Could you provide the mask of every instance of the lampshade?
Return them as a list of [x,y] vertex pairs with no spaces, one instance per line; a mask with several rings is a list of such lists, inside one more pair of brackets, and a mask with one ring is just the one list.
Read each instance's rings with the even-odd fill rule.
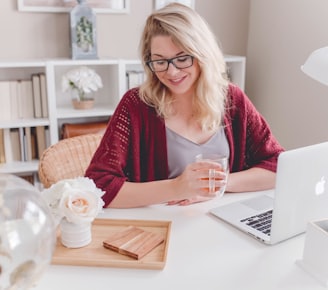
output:
[[323,47],[312,52],[304,64],[304,65],[301,66],[301,70],[306,74],[312,78],[323,84],[328,86],[328,47]]

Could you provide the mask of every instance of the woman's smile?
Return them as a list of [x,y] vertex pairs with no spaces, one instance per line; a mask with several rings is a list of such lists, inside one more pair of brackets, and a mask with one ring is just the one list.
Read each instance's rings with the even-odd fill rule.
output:
[[182,83],[184,79],[188,76],[183,76],[185,77],[174,78],[176,79],[170,79],[168,80],[174,84],[174,85],[178,85]]

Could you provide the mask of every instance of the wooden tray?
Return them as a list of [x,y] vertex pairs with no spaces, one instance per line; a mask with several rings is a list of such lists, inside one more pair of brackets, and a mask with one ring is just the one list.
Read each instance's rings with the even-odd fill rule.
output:
[[[52,264],[66,265],[87,266],[112,267],[129,268],[158,269],[163,269],[165,265],[169,241],[171,221],[138,220],[112,219],[95,219],[92,225],[92,242],[87,246],[81,248],[73,249],[66,248],[61,244],[60,237],[58,237],[56,247],[53,255]],[[110,250],[103,247],[103,242],[107,237],[116,232],[124,229],[131,225],[156,233],[162,233],[165,237],[164,241],[145,256],[139,260],[137,260]]]

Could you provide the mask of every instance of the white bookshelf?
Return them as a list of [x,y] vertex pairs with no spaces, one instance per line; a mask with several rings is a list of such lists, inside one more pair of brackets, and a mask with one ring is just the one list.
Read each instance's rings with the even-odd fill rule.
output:
[[[139,60],[116,59],[78,60],[64,59],[48,59],[46,60],[0,61],[0,81],[5,81],[26,79],[30,79],[32,74],[39,73],[45,73],[47,86],[48,108],[48,118],[35,118],[8,120],[0,121],[0,128],[17,128],[43,126],[49,127],[49,145],[56,143],[60,138],[60,132],[62,124],[66,122],[77,123],[91,121],[107,120],[113,113],[120,99],[128,88],[127,76],[127,72],[134,71],[142,71],[142,66]],[[89,110],[77,110],[73,109],[69,93],[62,92],[61,85],[61,77],[66,71],[79,66],[87,66],[93,69],[102,77],[103,87],[95,93],[95,107]],[[245,85],[245,57],[237,56],[227,55],[226,60],[229,70],[229,74],[232,81],[244,89]],[[0,173],[7,173],[21,175],[29,173],[34,174],[38,171],[38,160],[26,161],[6,163],[0,163]]]
[[230,77],[231,81],[237,85],[243,90],[245,90],[245,82],[246,62],[246,57],[242,56],[229,55],[225,55],[225,59],[227,64],[229,77]]

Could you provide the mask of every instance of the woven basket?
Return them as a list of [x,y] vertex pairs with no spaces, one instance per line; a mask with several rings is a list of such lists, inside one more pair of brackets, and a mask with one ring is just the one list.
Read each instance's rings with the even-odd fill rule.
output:
[[103,135],[101,134],[90,134],[86,135],[83,135],[61,140],[57,143],[51,146],[44,151],[40,159],[38,172],[40,180],[44,187],[47,188],[53,184],[63,179],[75,178],[80,176],[84,176],[86,170],[91,160],[91,159],[97,148]]

